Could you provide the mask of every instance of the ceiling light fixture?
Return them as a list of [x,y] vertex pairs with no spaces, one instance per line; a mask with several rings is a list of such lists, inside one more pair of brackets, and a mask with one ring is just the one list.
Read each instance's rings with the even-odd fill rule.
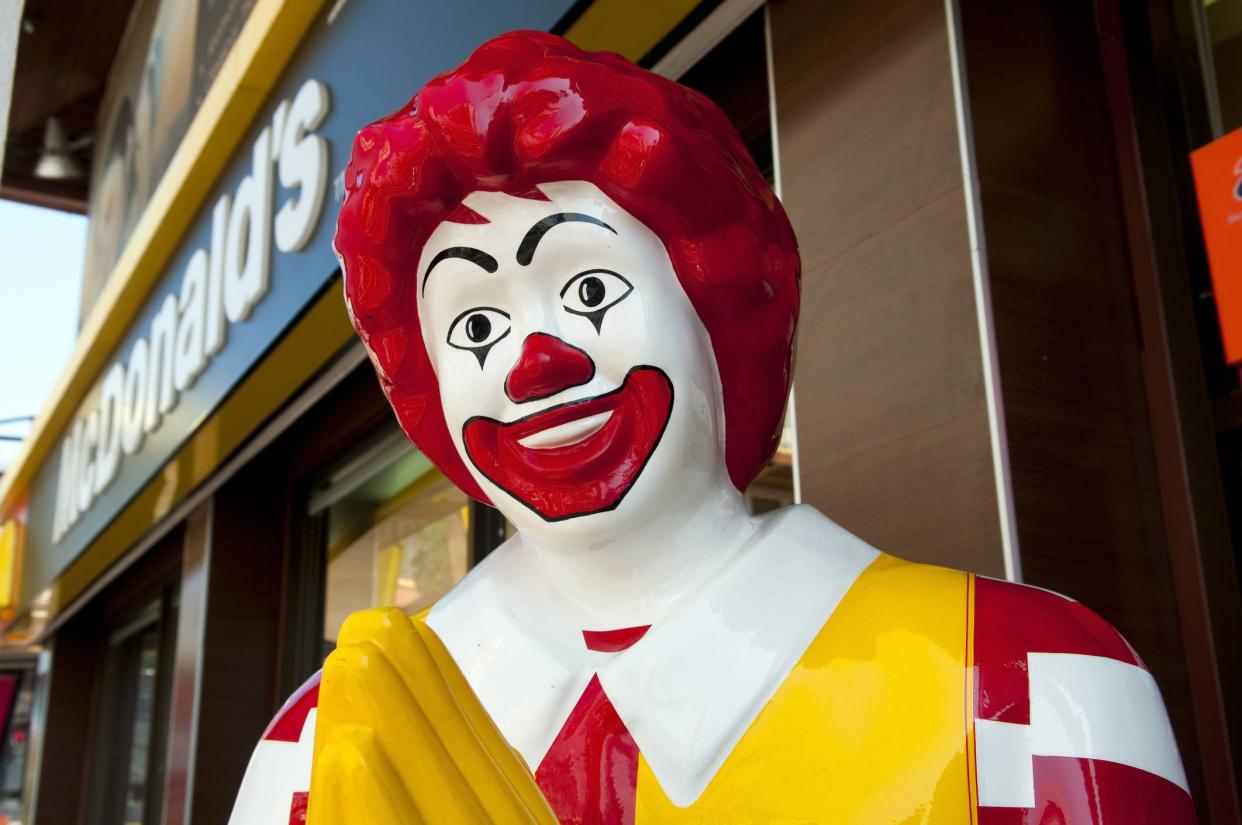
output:
[[72,147],[61,123],[57,117],[49,117],[46,125],[43,150],[33,174],[39,178],[53,180],[65,180],[78,178],[85,174],[82,166],[72,155]]

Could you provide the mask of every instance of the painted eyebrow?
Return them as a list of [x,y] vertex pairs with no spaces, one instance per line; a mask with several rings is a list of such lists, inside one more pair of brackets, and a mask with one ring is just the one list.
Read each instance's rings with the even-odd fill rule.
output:
[[519,264],[525,266],[529,265],[533,259],[536,247],[544,235],[552,228],[560,224],[570,222],[584,222],[604,228],[616,235],[616,230],[601,220],[592,216],[580,213],[558,213],[542,219],[528,230],[520,244],[515,258]]
[[495,273],[498,269],[498,263],[494,257],[483,251],[472,247],[451,247],[443,250],[436,255],[429,264],[423,278],[421,292],[425,295],[425,287],[432,270],[438,263],[451,258],[460,258],[474,263],[489,273]]

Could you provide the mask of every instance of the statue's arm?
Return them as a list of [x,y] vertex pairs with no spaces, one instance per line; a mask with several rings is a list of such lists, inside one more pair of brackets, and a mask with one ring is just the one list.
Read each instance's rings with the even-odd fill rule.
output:
[[391,608],[354,613],[342,628],[337,650],[328,658],[325,668],[296,692],[277,715],[255,749],[239,791],[229,825],[300,825],[304,823],[365,822],[369,825],[413,825],[440,822],[554,825],[555,819],[522,759],[507,745],[434,633],[422,622]]
[[366,822],[370,825],[416,825],[420,823],[511,823],[515,825],[555,825],[555,819],[526,765],[500,734],[439,639],[423,621],[391,608],[360,611],[347,619],[339,635],[337,648],[328,658],[323,671],[308,814],[313,823]]
[[228,825],[300,825],[305,822],[310,782],[320,680],[320,673],[316,674],[294,693],[272,720],[253,752],[235,802]]
[[975,585],[973,658],[975,665],[974,741],[980,823],[1010,821],[1005,813],[1033,809],[1037,814],[1021,821],[1043,821],[1043,814],[1055,812],[1066,825],[1186,825],[1197,822],[1174,735],[1158,686],[1136,652],[1112,626],[1084,606],[1046,590],[979,578]]

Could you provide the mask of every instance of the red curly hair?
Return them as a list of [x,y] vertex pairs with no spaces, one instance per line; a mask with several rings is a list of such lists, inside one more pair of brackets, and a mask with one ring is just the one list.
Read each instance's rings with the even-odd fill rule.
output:
[[781,206],[724,114],[707,97],[606,52],[585,53],[559,36],[520,30],[482,44],[459,68],[433,79],[404,107],[358,132],[345,173],[346,196],[338,220],[335,247],[343,268],[346,300],[352,320],[371,356],[384,391],[407,435],[462,491],[488,501],[453,445],[443,414],[437,380],[423,344],[417,312],[416,265],[428,236],[442,220],[481,221],[460,202],[477,189],[538,198],[537,183],[587,180],[652,229],[665,244],[678,279],[710,336],[723,389],[726,465],[733,485],[743,491],[776,451],[791,378],[793,342],[799,303],[800,264],[794,233]]

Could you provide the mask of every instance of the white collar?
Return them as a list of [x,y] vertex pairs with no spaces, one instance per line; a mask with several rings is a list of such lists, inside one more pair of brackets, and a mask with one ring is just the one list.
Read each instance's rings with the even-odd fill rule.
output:
[[427,621],[446,646],[500,730],[533,770],[538,766],[595,673],[670,801],[685,808],[699,797],[747,729],[801,657],[859,574],[879,553],[809,506],[801,505],[758,518],[759,536],[691,599],[653,627],[635,645],[620,653],[596,653],[585,648],[582,631],[607,629],[582,626],[581,614],[538,575],[532,546],[512,540],[492,554],[432,608]]

